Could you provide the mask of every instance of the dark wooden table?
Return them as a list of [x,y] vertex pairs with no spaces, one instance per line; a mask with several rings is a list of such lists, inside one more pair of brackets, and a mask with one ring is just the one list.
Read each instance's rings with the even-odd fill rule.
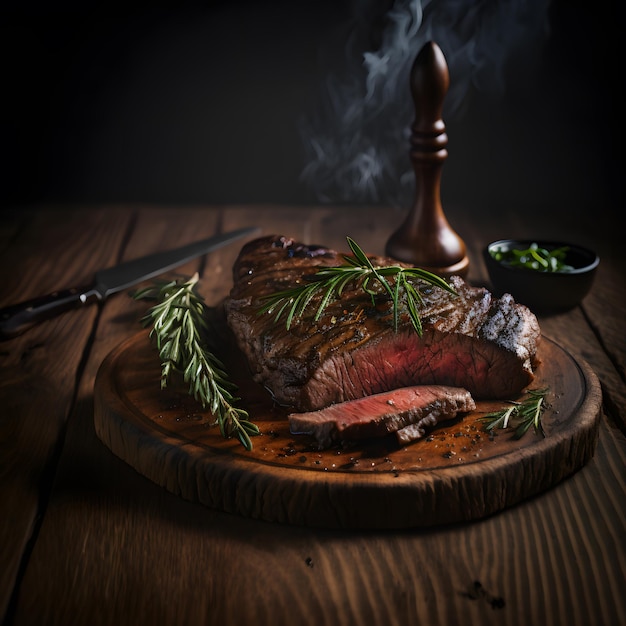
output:
[[[295,527],[246,519],[185,501],[149,481],[111,453],[96,436],[93,423],[93,394],[96,372],[111,349],[138,332],[146,304],[119,293],[104,304],[73,311],[0,345],[0,608],[6,624],[114,625],[229,624],[305,625],[514,624],[617,625],[626,613],[626,437],[626,339],[625,256],[610,218],[550,220],[549,214],[529,223],[513,212],[482,221],[457,209],[453,224],[469,245],[471,283],[488,284],[480,252],[486,242],[500,237],[563,238],[597,249],[602,259],[594,288],[581,305],[564,314],[539,317],[543,333],[591,366],[602,384],[603,404],[598,445],[593,459],[577,473],[543,494],[483,520],[437,528],[394,531],[349,531]],[[345,250],[345,235],[353,236],[367,252],[380,253],[402,214],[379,208],[247,206],[171,208],[131,207],[25,208],[0,221],[0,307],[63,287],[85,284],[99,268],[240,226],[260,225],[264,233],[284,234]],[[231,266],[240,246],[235,244],[179,269],[180,274],[201,273],[201,291],[210,305],[225,297],[231,283]]]

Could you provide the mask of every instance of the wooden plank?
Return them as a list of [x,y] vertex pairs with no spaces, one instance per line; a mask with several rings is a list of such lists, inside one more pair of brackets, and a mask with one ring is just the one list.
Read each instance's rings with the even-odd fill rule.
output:
[[[54,562],[64,561],[64,546],[73,542],[72,534],[66,535],[64,516],[68,515],[65,493],[74,493],[82,487],[90,493],[108,476],[107,453],[103,462],[92,463],[103,455],[102,445],[93,435],[92,417],[93,413],[92,389],[96,371],[105,355],[119,342],[141,329],[140,321],[150,303],[135,301],[122,292],[111,298],[103,307],[89,356],[77,392],[74,388],[76,369],[67,377],[56,376],[51,382],[49,393],[41,394],[41,400],[34,409],[40,411],[29,420],[23,416],[33,410],[21,406],[15,414],[33,429],[45,430],[45,424],[55,424],[56,428],[49,436],[49,446],[53,447],[72,404],[73,394],[77,393],[76,403],[69,419],[55,486],[37,542],[26,572],[22,593],[38,593],[40,580],[30,574],[47,542],[51,542],[53,549],[60,550]],[[218,225],[219,213],[215,211],[193,212],[193,218],[171,210],[145,209],[133,215],[116,211],[80,216],[68,215],[67,220],[76,219],[73,235],[84,231],[84,236],[93,239],[98,267],[106,265],[96,252],[103,247],[111,253],[118,253],[130,219],[134,221],[133,231],[125,247],[123,259],[130,259],[161,249],[174,247],[214,233]],[[63,354],[65,349],[73,358],[68,365],[82,356],[82,350],[75,350],[77,341],[72,338],[72,328],[68,327],[65,333],[55,337],[54,347]],[[7,482],[15,491],[15,496],[33,491],[24,484],[31,472],[24,470],[29,459],[22,459],[14,471],[23,475],[21,480]],[[200,269],[200,258],[167,275],[171,278],[178,274],[188,276]],[[49,416],[43,424],[41,416],[50,412],[46,407],[57,405],[59,415],[55,423]],[[30,521],[34,518],[38,493],[34,490],[28,511]],[[15,543],[15,568],[19,563],[19,554],[29,533],[24,531],[24,541]],[[40,355],[42,363],[54,364],[53,352],[46,351]],[[81,532],[92,533],[92,529],[79,518],[73,517]],[[78,241],[67,253],[82,260]],[[58,280],[64,277],[64,270],[69,274],[76,268],[60,265]],[[36,328],[22,340],[31,340],[44,329]],[[10,592],[9,576],[16,573],[7,571],[7,585],[2,587]],[[80,311],[83,315],[73,322],[87,321],[86,311]],[[90,218],[96,219],[94,229],[89,229]],[[43,568],[51,567],[44,555]],[[16,449],[29,449],[25,442]],[[112,245],[115,233],[118,237],[117,245]],[[66,536],[65,540],[59,543],[58,536]],[[59,247],[68,243],[59,239]],[[31,401],[25,394],[24,403]],[[34,231],[40,232],[41,225]]]
[[[65,423],[74,400],[76,380],[80,373],[81,364],[98,311],[96,306],[68,313],[34,328],[22,336],[0,344],[0,404],[3,416],[0,422],[0,446],[9,452],[1,454],[0,495],[6,515],[0,516],[1,551],[0,586],[0,614],[4,614],[14,587],[25,548],[35,529],[40,508],[47,499],[64,433]],[[0,302],[5,305],[67,286],[84,284],[96,270],[115,261],[123,241],[130,216],[128,212],[117,213],[113,216],[101,211],[93,211],[79,216],[73,211],[60,210],[53,212],[39,212],[1,254],[0,267],[11,268],[0,286]]]
[[[626,433],[626,340],[624,312],[626,308],[626,289],[624,289],[624,277],[626,273],[626,264],[621,257],[605,257],[604,263],[601,261],[594,284],[590,293],[583,301],[581,308],[587,322],[597,338],[592,346],[601,346],[593,351],[597,353],[590,357],[600,373],[603,384],[606,409],[614,422]],[[604,353],[604,358],[600,352]]]
[[[2,610],[6,608],[16,578],[22,552],[34,529],[40,498],[47,499],[63,435],[64,424],[74,401],[75,383],[83,354],[98,315],[97,306],[68,313],[0,346],[1,372],[0,400],[7,409],[7,418],[2,421],[2,441],[11,441],[12,449],[32,449],[34,454],[25,458],[4,458],[1,488],[4,501],[14,512],[7,530],[10,540],[2,547],[8,554],[2,556],[8,567],[2,571]],[[167,213],[167,218],[158,220],[159,210],[143,210],[136,217],[132,211],[121,209],[80,211],[59,209],[38,214],[24,235],[3,253],[1,267],[20,267],[20,272],[11,272],[0,288],[0,302],[7,304],[68,286],[87,284],[96,270],[118,262],[130,222],[137,218],[137,236],[126,245],[126,258],[132,258],[155,251],[164,242],[173,247],[215,232],[217,218],[215,212],[205,212],[204,219],[195,219],[193,227],[186,226]],[[139,329],[139,319],[146,309],[145,303],[136,303],[122,293],[112,298],[127,311],[105,327],[98,341],[114,340],[128,322],[127,314],[133,316]],[[14,388],[22,388],[23,394],[16,396]],[[159,237],[155,237],[154,230],[159,230]]]
[[623,318],[623,312],[626,307],[626,289],[625,285],[626,267],[620,268],[616,259],[610,258],[600,265],[598,269],[596,279],[589,295],[583,300],[582,307],[589,323],[596,333],[619,373],[622,379],[626,383],[626,322]]
[[[623,544],[625,531],[624,436],[602,424],[596,456],[580,471],[553,490],[481,522],[425,531],[345,533],[269,524],[209,510],[176,497],[145,479],[99,444],[93,431],[90,395],[96,371],[106,353],[134,331],[144,308],[120,296],[105,306],[79,388],[77,406],[70,419],[55,488],[25,574],[13,624],[158,624],[320,624],[345,626],[357,623],[401,625],[410,623],[501,624],[544,623],[548,614],[567,624],[617,623],[626,612],[626,598],[619,587],[626,575]],[[321,229],[319,213],[280,210],[266,221],[259,209],[243,207],[236,218],[227,208],[219,214],[224,229],[259,221],[281,230],[293,223],[313,241],[323,242],[334,217]],[[191,229],[197,218],[178,210],[168,219],[164,209],[165,231],[186,221]],[[572,328],[564,328],[558,339],[579,331],[584,320],[575,314]],[[360,215],[350,233],[360,241],[373,235],[360,227]],[[136,230],[128,252],[138,251],[141,237]],[[584,333],[579,339],[579,347],[594,341]],[[226,286],[226,257],[219,279]],[[217,298],[222,288],[207,287]],[[480,581],[483,593],[478,593],[473,582]]]
[[[282,526],[276,533],[276,526],[204,509],[183,501],[159,489],[113,458],[96,450],[91,464],[102,466],[102,476],[92,471],[64,486],[65,499],[81,500],[80,520],[53,538],[41,539],[27,576],[33,583],[25,596],[35,601],[20,603],[15,625],[35,623],[45,614],[47,624],[204,624],[315,625],[438,623],[523,625],[542,622],[548,614],[562,622],[582,626],[592,623],[617,624],[626,607],[619,585],[626,572],[620,544],[625,528],[619,514],[623,489],[595,461],[557,489],[482,522],[426,532],[346,533]],[[613,443],[604,430],[599,441],[604,459]],[[587,515],[598,507],[602,515]],[[601,547],[592,537],[604,537]],[[602,490],[593,488],[602,479]]]
[[223,229],[228,230],[240,226],[259,226],[261,230],[259,236],[275,234],[298,238],[309,243],[314,242],[326,235],[325,220],[334,214],[332,208],[302,206],[302,207],[242,205],[223,207]]

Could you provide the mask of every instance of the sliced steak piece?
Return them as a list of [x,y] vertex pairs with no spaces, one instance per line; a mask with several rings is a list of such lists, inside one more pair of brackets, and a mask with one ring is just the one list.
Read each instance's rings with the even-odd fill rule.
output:
[[405,444],[423,436],[427,430],[442,420],[453,418],[460,412],[468,412],[477,408],[468,390],[449,386],[429,385],[406,387],[332,405],[316,411],[290,414],[288,417],[291,434],[305,434],[314,437],[320,449],[329,447],[333,442],[382,437],[395,432],[399,443]]
[[[386,293],[382,292],[373,299],[360,288],[347,285],[340,300],[331,302],[317,323],[312,319],[317,306],[315,299],[309,306],[310,316],[294,321],[288,331],[284,317],[277,322],[273,313],[258,314],[265,296],[301,284],[305,275],[315,273],[320,267],[343,265],[343,256],[324,247],[309,247],[282,236],[269,236],[250,242],[244,246],[234,266],[234,285],[224,305],[228,323],[249,363],[254,380],[267,388],[278,402],[299,411],[307,411],[396,388],[424,384],[439,384],[465,388],[477,399],[512,399],[532,381],[540,333],[536,317],[525,306],[517,304],[508,293],[498,300],[487,289],[471,287],[458,277],[450,279],[457,296],[416,280],[424,301],[420,313],[424,330],[421,338],[415,331],[406,312],[402,312],[397,333],[392,323],[392,304]],[[392,259],[371,256],[374,266],[397,264]]]

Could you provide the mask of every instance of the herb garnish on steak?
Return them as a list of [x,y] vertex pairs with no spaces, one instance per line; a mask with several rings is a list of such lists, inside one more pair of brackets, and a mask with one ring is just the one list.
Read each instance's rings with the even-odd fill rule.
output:
[[[310,411],[336,403],[402,387],[427,384],[448,385],[467,389],[474,398],[505,399],[514,397],[532,381],[540,333],[536,317],[525,306],[517,304],[508,293],[498,299],[485,289],[470,286],[457,276],[450,279],[455,295],[416,280],[414,284],[420,291],[423,302],[420,312],[423,335],[416,334],[406,311],[400,313],[398,329],[394,331],[392,303],[383,288],[373,298],[362,290],[346,285],[340,299],[329,303],[318,321],[304,317],[287,328],[269,313],[259,314],[264,298],[270,294],[293,287],[319,268],[340,265],[343,256],[322,246],[308,246],[283,236],[267,236],[250,242],[243,247],[234,266],[234,285],[225,306],[228,323],[249,363],[255,381],[265,386],[279,403],[298,411]],[[386,258],[369,256],[373,266],[385,266],[396,262]]]
[[259,312],[275,314],[276,322],[284,316],[288,331],[294,320],[308,313],[308,306],[315,301],[314,322],[318,322],[329,302],[340,297],[345,287],[351,284],[353,288],[359,288],[369,294],[375,307],[376,287],[384,289],[392,303],[394,330],[398,329],[399,316],[401,305],[405,309],[413,326],[418,334],[422,334],[421,320],[419,311],[422,300],[419,288],[414,287],[414,282],[419,278],[422,286],[431,285],[455,293],[450,284],[440,277],[424,269],[407,267],[396,263],[382,267],[373,265],[371,261],[354,240],[348,237],[347,241],[352,252],[351,256],[343,255],[344,263],[337,266],[320,266],[314,273],[306,274],[298,284],[289,288],[263,297],[265,303]]

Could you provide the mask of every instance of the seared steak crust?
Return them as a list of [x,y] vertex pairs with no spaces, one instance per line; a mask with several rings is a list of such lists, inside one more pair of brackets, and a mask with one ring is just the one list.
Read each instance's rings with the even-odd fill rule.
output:
[[[450,279],[457,296],[423,283],[421,291],[425,304],[420,311],[424,336],[418,336],[406,315],[401,316],[400,328],[395,333],[391,319],[392,305],[382,292],[373,305],[370,296],[359,289],[346,288],[340,300],[331,303],[317,323],[311,317],[295,321],[288,331],[283,317],[278,323],[272,313],[258,314],[263,297],[300,284],[304,275],[313,273],[321,266],[342,265],[343,257],[335,251],[319,246],[307,246],[283,236],[268,236],[250,242],[244,246],[234,266],[234,285],[225,303],[227,319],[241,349],[247,357],[255,381],[267,387],[278,402],[300,411],[315,410],[332,404],[397,388],[421,384],[438,384],[466,388],[474,398],[511,399],[532,381],[540,330],[536,318],[525,306],[517,304],[508,293],[498,300],[486,289],[471,287],[458,277]],[[397,264],[392,259],[371,256],[373,264],[379,266]],[[316,308],[312,301],[310,311]]]

